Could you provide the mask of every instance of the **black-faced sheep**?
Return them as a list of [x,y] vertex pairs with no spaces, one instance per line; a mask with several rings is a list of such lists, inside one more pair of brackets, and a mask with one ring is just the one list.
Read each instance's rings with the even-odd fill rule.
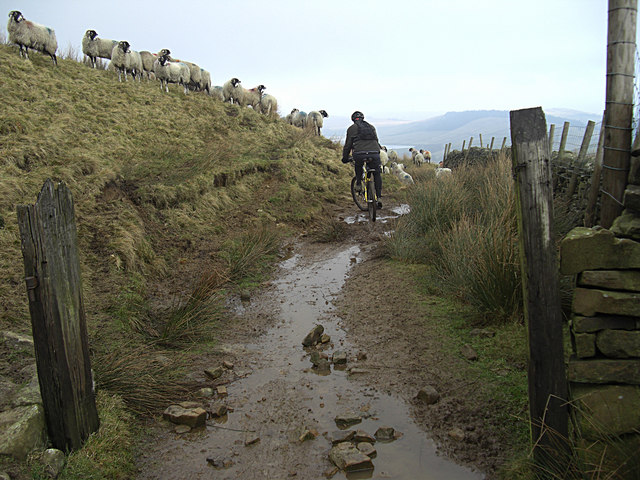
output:
[[114,40],[98,38],[98,33],[94,30],[87,30],[82,40],[82,49],[84,54],[90,59],[92,67],[96,69],[96,59],[98,58],[111,59],[112,50],[118,42]]
[[307,113],[302,111],[297,111],[296,114],[292,113],[292,125],[298,127],[303,128],[303,130],[306,126],[307,120]]
[[201,69],[201,85],[200,90],[205,92],[206,90],[207,94],[211,95],[212,85],[210,72],[204,69]]
[[132,76],[135,82],[136,76],[140,83],[144,71],[142,58],[140,53],[134,50],[130,50],[130,59],[129,66],[127,70]]
[[54,65],[57,65],[57,59],[56,55],[57,47],[57,40],[54,30],[50,28],[25,19],[21,12],[12,10],[9,14],[9,20],[7,25],[7,29],[9,36],[9,43],[13,43],[18,45],[20,50],[20,55],[28,59],[28,49],[30,48],[50,56]]
[[266,88],[264,85],[259,85],[255,87],[250,89],[245,89],[240,86],[241,92],[241,97],[239,103],[242,106],[251,106],[254,110],[258,110],[263,93]]
[[269,94],[264,94],[260,101],[259,110],[261,113],[268,116],[277,115],[278,104],[277,103],[277,99],[273,96]]
[[153,67],[154,63],[157,58],[157,55],[152,53],[148,51],[141,51],[140,54],[142,61],[142,66],[143,70],[147,75],[147,79],[150,80],[150,76],[153,71]]
[[234,103],[239,103],[241,100],[243,88],[240,85],[241,81],[234,77],[226,82],[223,86],[223,101],[233,104]]
[[223,88],[222,86],[213,86],[211,92],[211,96],[215,99],[217,99],[221,101],[224,101]]
[[190,69],[185,63],[179,62],[171,62],[168,55],[163,55],[154,61],[154,72],[157,79],[161,81],[161,89],[164,89],[168,94],[168,83],[175,83],[183,86],[185,95],[188,93],[188,87],[190,79]]
[[129,42],[125,41],[121,41],[116,44],[112,51],[111,58],[111,63],[118,73],[119,82],[123,81],[120,79],[123,73],[126,81],[127,81],[127,73],[130,67],[131,57],[131,53],[130,46]]
[[321,136],[321,129],[323,126],[323,118],[329,117],[325,110],[320,110],[318,111],[314,111],[310,112],[307,116],[307,126],[312,129],[315,135]]
[[299,109],[295,108],[293,108],[290,113],[286,115],[285,120],[289,125],[293,125],[293,118],[299,111]]

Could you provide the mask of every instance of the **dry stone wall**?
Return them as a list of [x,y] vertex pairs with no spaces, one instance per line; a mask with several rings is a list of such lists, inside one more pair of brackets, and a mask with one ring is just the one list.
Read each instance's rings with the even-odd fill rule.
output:
[[[613,452],[636,451],[640,446],[640,157],[633,157],[628,185],[624,197],[624,213],[614,221],[610,231],[599,227],[589,228],[580,227],[572,230],[561,242],[561,273],[576,276],[571,319],[572,355],[568,364],[567,374],[571,389],[571,399],[581,436],[585,442],[602,442],[599,454],[612,457]],[[606,448],[603,440],[607,435],[609,444],[612,438],[624,448]],[[622,458],[608,458],[612,463],[621,462]]]

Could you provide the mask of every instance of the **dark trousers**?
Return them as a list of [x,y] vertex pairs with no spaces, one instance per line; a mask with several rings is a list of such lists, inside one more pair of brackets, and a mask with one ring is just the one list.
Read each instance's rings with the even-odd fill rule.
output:
[[379,152],[354,152],[353,157],[355,165],[355,174],[358,181],[362,178],[365,160],[369,159],[368,164],[370,168],[375,168],[374,174],[374,182],[377,198],[381,197],[382,184],[381,169],[381,161]]

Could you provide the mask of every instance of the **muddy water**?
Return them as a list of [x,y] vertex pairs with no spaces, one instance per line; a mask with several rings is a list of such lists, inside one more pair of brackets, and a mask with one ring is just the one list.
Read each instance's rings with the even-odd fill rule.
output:
[[[385,210],[384,209],[378,210],[377,217],[377,223],[386,223],[390,220],[395,219],[410,212],[410,206],[406,204],[402,204]],[[349,216],[344,219],[345,223],[352,224],[364,222],[369,222],[368,212],[360,212],[353,215]]]
[[[411,421],[408,407],[401,400],[351,381],[349,371],[332,369],[328,374],[318,374],[311,366],[308,353],[302,347],[302,340],[315,324],[321,323],[332,339],[325,351],[330,355],[340,349],[348,354],[349,366],[357,366],[355,347],[347,342],[331,301],[339,292],[352,266],[365,256],[357,246],[338,251],[327,250],[304,256],[297,254],[282,263],[282,273],[271,291],[267,292],[268,300],[257,298],[240,308],[238,314],[249,318],[269,305],[278,320],[275,326],[252,345],[231,347],[238,353],[244,349],[257,359],[245,377],[228,385],[228,396],[224,401],[234,409],[222,422],[209,421],[205,430],[171,438],[157,446],[141,478],[300,479],[322,479],[324,471],[333,467],[328,458],[331,445],[325,435],[338,430],[334,419],[339,414],[354,412],[362,416],[364,421],[350,428],[363,430],[373,435],[379,426],[391,426],[404,435],[391,443],[377,442],[373,471],[346,474],[339,471],[333,479],[480,479],[481,475],[438,456],[433,441]],[[320,434],[316,439],[302,442],[298,438],[303,427],[316,429]],[[247,441],[258,439],[257,443],[246,445]]]

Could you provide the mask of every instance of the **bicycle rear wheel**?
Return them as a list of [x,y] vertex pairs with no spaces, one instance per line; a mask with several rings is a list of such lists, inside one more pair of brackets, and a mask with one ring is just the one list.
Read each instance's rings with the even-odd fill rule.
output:
[[367,196],[368,212],[370,221],[375,222],[376,218],[377,203],[376,199],[374,183],[372,176],[369,177],[366,184],[367,192]]
[[354,202],[358,207],[361,211],[367,211],[368,208],[364,193],[364,189],[359,193],[355,191],[356,178],[354,175],[351,182],[351,191]]

